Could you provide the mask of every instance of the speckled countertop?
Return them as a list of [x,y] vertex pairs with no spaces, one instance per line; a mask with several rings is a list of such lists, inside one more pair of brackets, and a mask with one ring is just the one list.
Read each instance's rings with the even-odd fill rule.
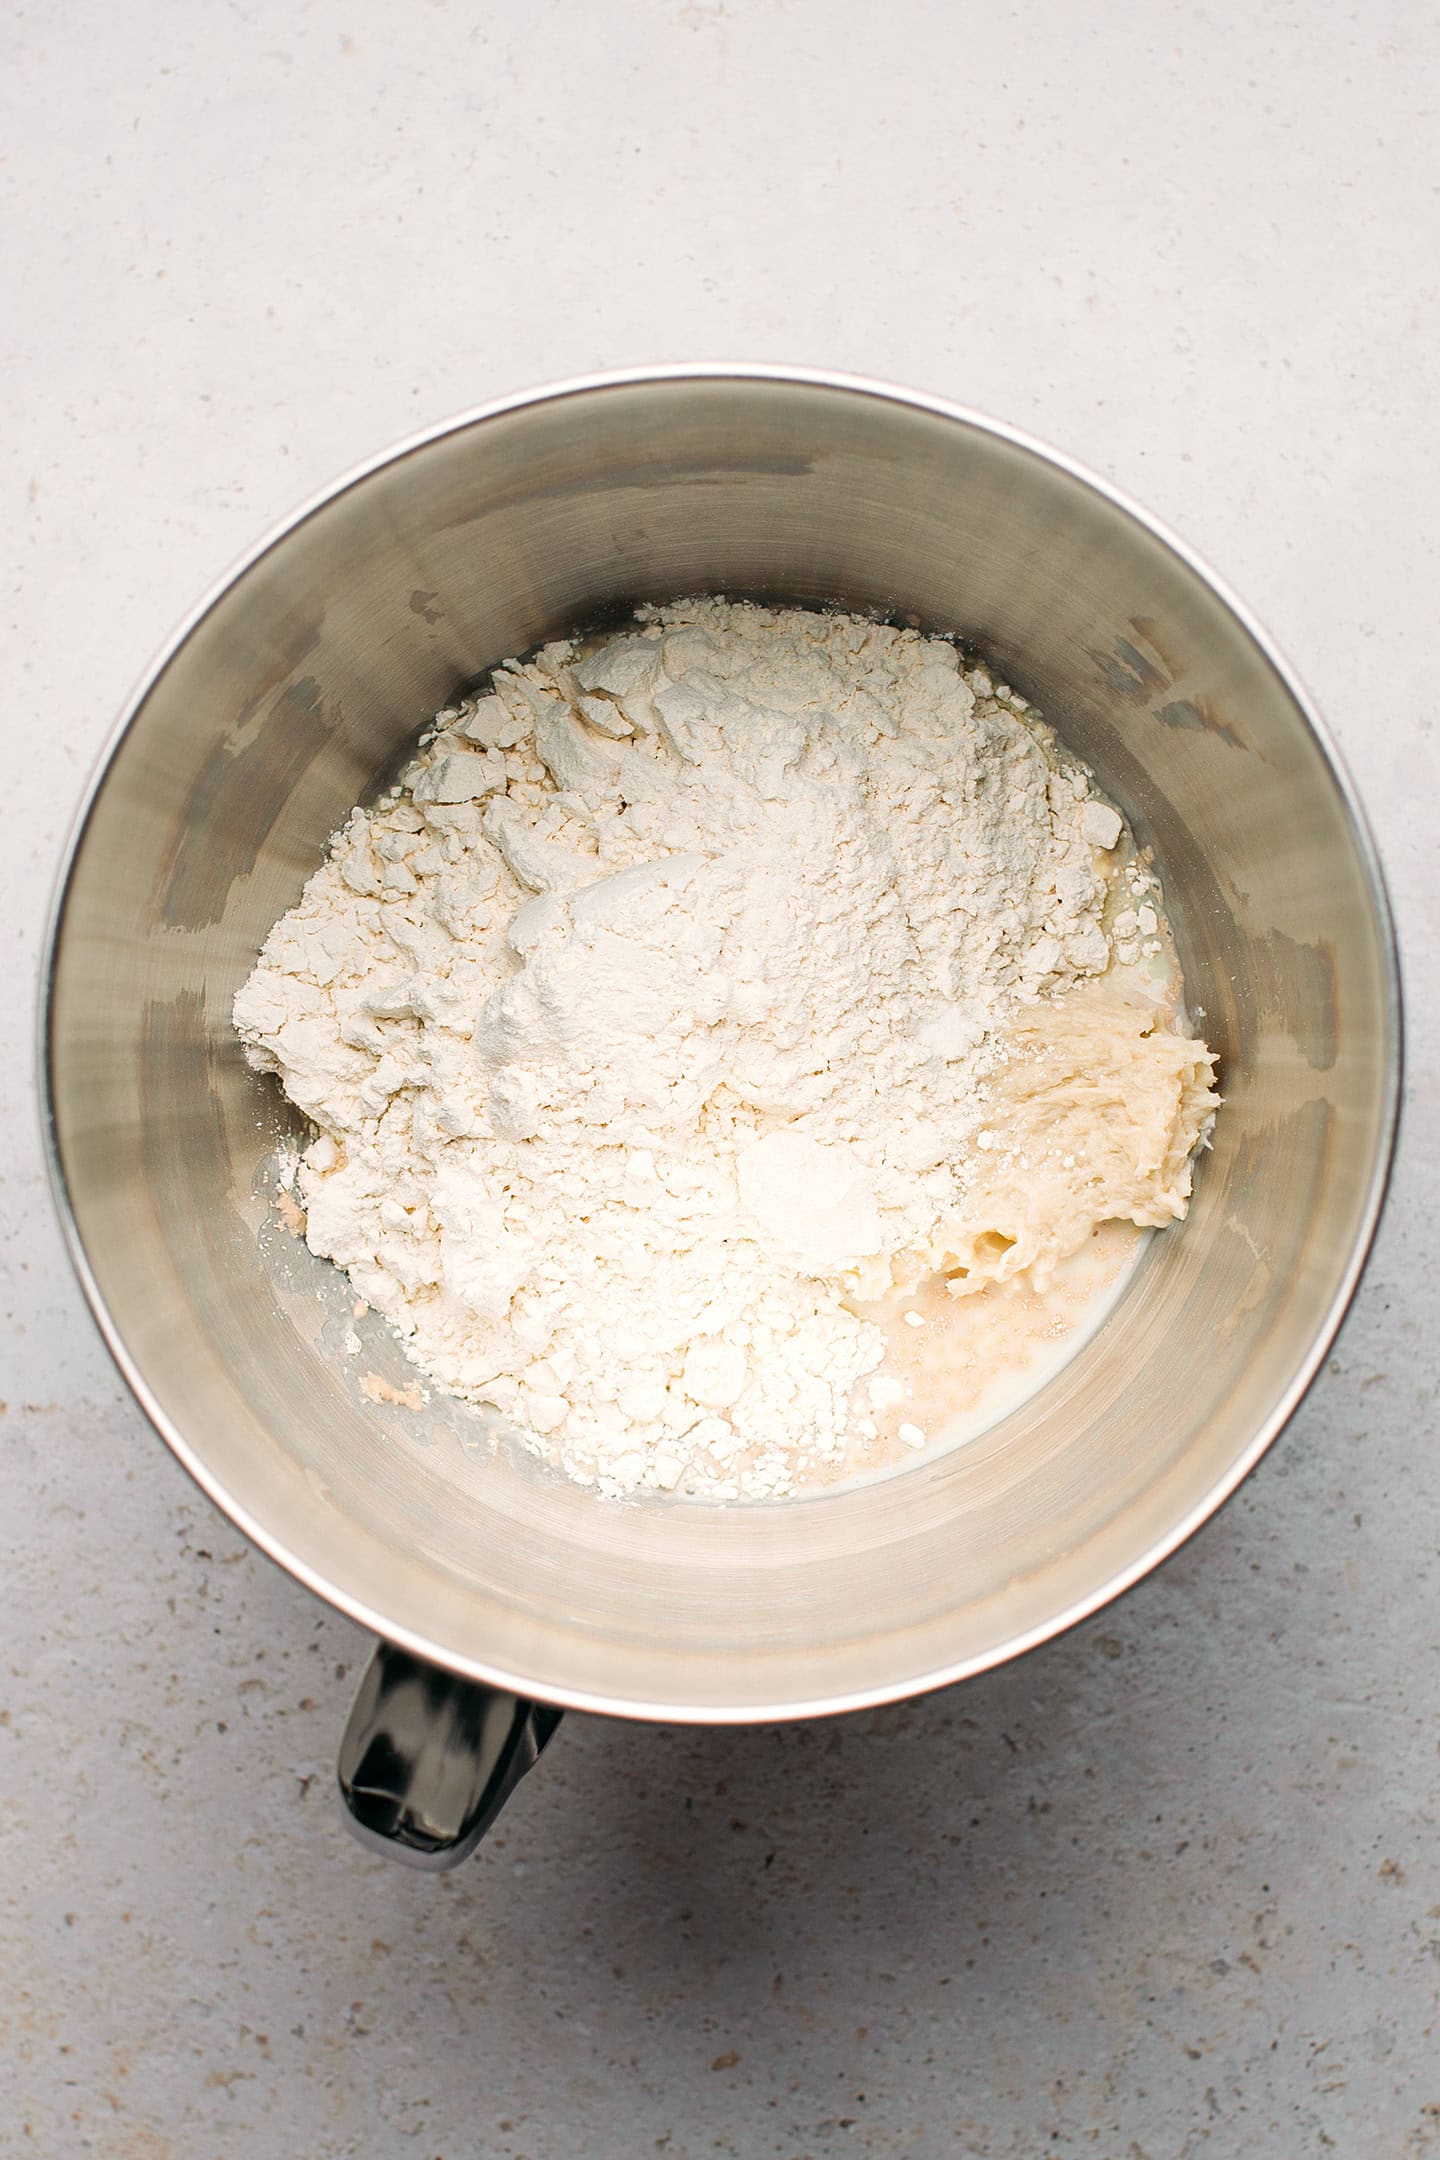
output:
[[[1430,11],[1400,6],[950,5],[944,0],[551,0],[549,5],[16,0],[0,26],[1,196],[20,286],[4,330],[4,814],[0,1413],[0,2151],[183,2160],[249,2155],[820,2160],[829,2155],[1404,2160],[1440,2153],[1440,1468],[1436,1453],[1437,1283],[1435,684],[1440,665],[1436,354],[1440,341],[1440,36]],[[478,1859],[450,1879],[420,1879],[360,1853],[337,1824],[331,1761],[365,1642],[250,1552],[189,1486],[120,1391],[60,1254],[34,1136],[28,983],[58,846],[83,777],[129,680],[197,593],[278,514],[362,453],[490,393],[605,364],[723,354],[830,363],[950,393],[1055,440],[1141,496],[1212,558],[1296,656],[1356,767],[1384,849],[1406,938],[1412,1023],[1408,1122],[1390,1212],[1358,1306],[1313,1397],[1236,1502],[1128,1601],[1014,1667],[938,1697],[848,1721],[734,1734],[571,1720]]]

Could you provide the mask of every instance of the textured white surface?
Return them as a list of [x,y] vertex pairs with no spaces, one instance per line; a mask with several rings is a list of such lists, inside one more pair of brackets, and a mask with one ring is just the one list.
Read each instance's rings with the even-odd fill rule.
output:
[[[1440,176],[1434,145],[1440,33],[1424,8],[1317,6],[780,0],[190,6],[15,3],[0,28],[1,190],[19,289],[3,332],[5,924],[0,1472],[4,1649],[0,1677],[0,2148],[149,2160],[257,2154],[812,2159],[831,2154],[1152,2160],[1440,2154],[1440,1585],[1436,1397],[1435,737]],[[121,1395],[62,1260],[34,1143],[26,978],[70,805],[129,679],[203,586],[295,499],[398,433],[500,390],[598,365],[721,352],[839,365],[936,388],[1037,430],[1130,487],[1212,557],[1282,638],[1328,710],[1367,793],[1408,935],[1411,1111],[1390,1213],[1364,1291],[1325,1378],[1253,1481],[1160,1576],[1065,1641],[949,1695],[843,1723],[733,1734],[569,1722],[477,1861],[438,1883],[364,1857],[336,1825],[330,1763],[363,1641],[259,1560],[203,1505]]]

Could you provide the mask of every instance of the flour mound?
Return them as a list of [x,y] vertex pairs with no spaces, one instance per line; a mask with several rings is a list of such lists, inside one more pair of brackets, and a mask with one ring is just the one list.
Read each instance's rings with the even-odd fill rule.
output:
[[[491,692],[444,713],[397,789],[351,818],[235,1000],[235,1022],[255,1066],[272,1071],[320,1130],[299,1171],[309,1243],[402,1331],[415,1363],[458,1396],[499,1409],[533,1450],[606,1494],[655,1487],[720,1498],[782,1494],[846,1452],[856,1384],[882,1361],[883,1335],[852,1307],[945,1269],[958,1287],[1063,1257],[1110,1213],[1149,1223],[1184,1214],[1190,1149],[1211,1106],[1208,1052],[1127,1005],[1072,993],[1110,968],[1106,856],[1122,826],[1036,715],[961,663],[951,643],[849,617],[702,600],[644,611],[633,630],[593,647],[560,642],[498,671]],[[1063,1104],[1063,1152],[1047,1144],[1052,1096]],[[1105,1086],[1077,1090],[1077,1057]]]

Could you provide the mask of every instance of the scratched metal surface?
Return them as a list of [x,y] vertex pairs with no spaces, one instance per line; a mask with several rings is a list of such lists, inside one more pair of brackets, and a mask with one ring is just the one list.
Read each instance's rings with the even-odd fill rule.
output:
[[[912,0],[878,13],[840,0],[581,8],[314,6],[114,11],[49,4],[13,9],[4,26],[5,180],[24,301],[4,328],[4,803],[1,1219],[0,2146],[49,2155],[563,2156],[1102,2155],[1107,2160],[1440,2154],[1439,1477],[1435,1461],[1437,1206],[1435,735],[1437,202],[1427,109],[1440,41],[1418,12],[1259,6],[1241,24],[1171,3],[1092,20],[1051,0],[960,12]],[[121,1395],[59,1253],[34,1138],[26,977],[68,811],[124,687],[199,590],[274,517],[361,453],[488,394],[590,367],[726,351],[868,371],[950,394],[1052,438],[1138,494],[1212,558],[1297,658],[1359,774],[1397,894],[1411,994],[1410,1109],[1391,1209],[1364,1289],[1326,1376],[1253,1481],[1159,1577],[1064,1641],[948,1695],[843,1722],[734,1734],[571,1720],[479,1859],[449,1880],[416,1880],[352,1848],[331,1805],[332,1754],[364,1642],[248,1551],[197,1497]]]

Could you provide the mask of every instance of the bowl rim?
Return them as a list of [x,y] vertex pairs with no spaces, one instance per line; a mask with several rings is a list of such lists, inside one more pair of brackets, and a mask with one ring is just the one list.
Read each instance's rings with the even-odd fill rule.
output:
[[[498,1689],[589,1713],[627,1719],[735,1726],[848,1713],[932,1692],[999,1666],[1064,1633],[1126,1593],[1176,1552],[1229,1500],[1294,1415],[1320,1370],[1359,1286],[1381,1218],[1398,1138],[1404,1062],[1403,990],[1393,908],[1372,830],[1345,760],[1311,693],[1256,616],[1206,560],[1128,493],[1072,457],[1022,429],[949,399],[858,374],[788,364],[718,360],[636,366],[571,376],[493,398],[412,433],[352,466],[276,521],[209,586],[143,668],[101,748],[65,837],[41,947],[36,1042],[43,1146],[50,1186],[70,1261],[111,1358],[148,1421],[205,1496],[259,1550],[312,1593],[362,1627],[443,1669]],[[480,1658],[458,1656],[418,1628],[398,1623],[301,1558],[235,1498],[161,1406],[129,1352],[93,1273],[72,1204],[55,1112],[54,1029],[57,976],[67,902],[86,835],[123,741],[164,673],[205,618],[243,577],[308,521],[371,476],[444,439],[524,409],[615,390],[704,381],[746,382],[833,391],[917,411],[1005,442],[1092,490],[1167,550],[1220,600],[1277,674],[1311,733],[1337,791],[1370,896],[1382,948],[1386,1026],[1383,1110],[1360,1223],[1335,1294],[1285,1388],[1252,1438],[1199,1502],[1107,1582],[1035,1626],[983,1652],[883,1684],[752,1706],[650,1700],[541,1685]]]

